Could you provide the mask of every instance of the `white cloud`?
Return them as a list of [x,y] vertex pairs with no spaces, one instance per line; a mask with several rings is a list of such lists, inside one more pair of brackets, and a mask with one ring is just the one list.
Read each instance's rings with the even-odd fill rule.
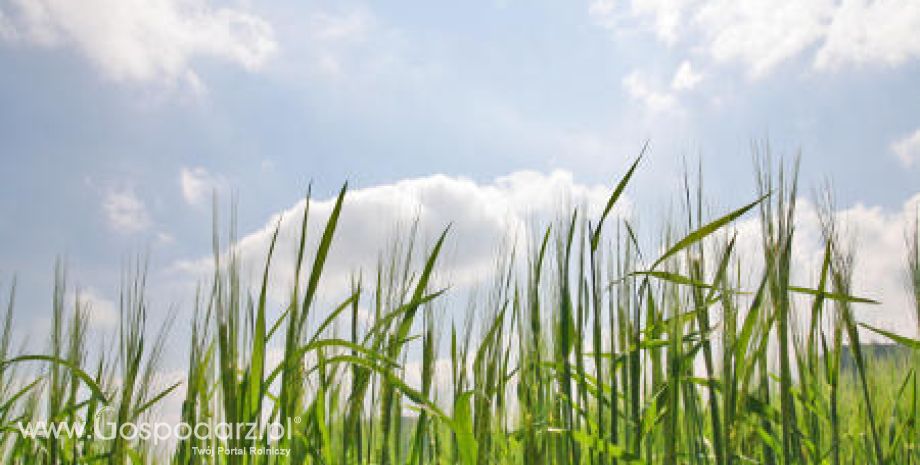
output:
[[830,0],[751,0],[747,1],[709,0],[700,3],[693,13],[693,23],[705,39],[704,45],[713,59],[719,62],[739,62],[748,66],[749,74],[755,77],[762,76],[784,61],[799,54],[822,38],[834,7]]
[[[450,224],[451,228],[439,267],[442,285],[465,286],[479,283],[494,270],[496,252],[501,245],[516,244],[520,252],[527,251],[531,221],[550,221],[568,204],[589,206],[590,214],[597,216],[610,191],[606,186],[578,184],[570,173],[557,171],[550,174],[522,171],[482,184],[468,179],[438,175],[404,180],[391,184],[353,190],[347,194],[336,235],[323,277],[322,289],[335,297],[346,290],[352,272],[363,269],[366,278],[372,272],[381,253],[386,250],[399,231],[405,232],[417,217],[420,240],[431,242]],[[272,266],[276,285],[272,294],[283,301],[293,281],[295,251],[304,205],[302,201],[280,213],[281,229]],[[247,276],[255,278],[263,265],[273,231],[279,220],[277,214],[260,230],[245,236],[239,242],[240,258]],[[334,198],[311,202],[308,237],[314,241],[321,235],[321,229],[333,206]],[[174,268],[206,277],[211,258],[175,263]],[[630,202],[624,197],[615,214],[628,213]]]
[[[436,175],[351,191],[347,196],[320,288],[325,301],[337,300],[346,294],[352,273],[361,270],[368,280],[381,253],[417,218],[420,237],[428,245],[450,223],[451,228],[438,269],[437,286],[451,285],[454,295],[459,290],[486,283],[492,277],[500,247],[515,243],[521,260],[534,244],[534,225],[538,230],[572,205],[588,205],[588,218],[595,218],[609,196],[609,186],[580,184],[569,173],[558,171],[548,175],[524,170],[482,184],[463,178]],[[911,319],[909,295],[906,291],[904,230],[920,205],[920,193],[895,210],[861,204],[837,211],[844,237],[854,239],[856,258],[853,294],[882,301],[882,306],[860,306],[860,320],[911,336],[916,326]],[[264,262],[271,236],[280,219],[280,232],[272,267],[273,281],[272,295],[279,303],[286,300],[293,280],[294,258],[303,205],[302,201],[273,217],[261,229],[244,236],[239,243],[239,253],[245,276],[256,282]],[[820,218],[813,202],[799,200],[794,249],[794,283],[812,287],[820,268],[823,250]],[[753,215],[735,225],[739,231],[738,251],[744,255],[747,272],[756,272],[760,248],[758,219]],[[333,198],[311,202],[308,237],[313,248],[333,205]],[[212,259],[202,258],[174,264],[173,270],[183,270],[207,278]],[[624,200],[616,215],[631,215],[633,207],[628,198]]]
[[104,296],[97,290],[93,288],[87,288],[79,292],[79,299],[84,303],[87,317],[91,327],[103,329],[109,329],[113,328],[118,324],[119,318],[119,312],[114,302]]
[[682,24],[684,11],[694,0],[633,0],[628,7],[618,7],[618,3],[624,6],[623,2],[612,0],[593,0],[589,7],[589,14],[596,23],[607,29],[615,30],[632,28],[636,22],[641,29],[646,29],[654,32],[659,40],[666,44],[671,45],[677,42]]
[[652,77],[642,71],[634,70],[625,76],[621,82],[624,89],[632,99],[641,103],[650,114],[657,114],[679,112],[681,108],[678,96],[679,93],[691,91],[703,80],[704,76],[694,69],[690,61],[684,60],[678,66],[668,84]]
[[137,196],[131,188],[119,190],[109,190],[104,196],[102,206],[110,227],[117,232],[127,234],[140,232],[148,228],[151,223],[150,217],[144,204]]
[[849,64],[880,64],[895,66],[920,56],[920,7],[920,3],[912,0],[844,0],[835,13],[828,29],[827,38],[816,57],[816,66],[820,68],[836,68]]
[[911,166],[920,159],[920,129],[917,129],[916,131],[896,141],[891,144],[891,150],[900,160],[904,166],[909,167]]
[[[900,209],[892,210],[859,204],[836,212],[841,240],[851,245],[855,254],[852,294],[880,301],[881,305],[857,305],[857,313],[860,321],[910,336],[914,335],[918,325],[913,320],[912,306],[906,280],[906,262],[907,252],[904,233],[920,208],[920,193],[906,201]],[[792,279],[795,284],[810,287],[814,286],[823,261],[824,247],[820,215],[815,203],[801,198],[797,204],[795,241],[793,245],[793,270]],[[749,218],[738,223],[738,249],[754,272],[762,262],[759,219]],[[798,314],[805,318],[808,309],[800,307]],[[757,283],[747,283],[746,288],[753,288]],[[878,338],[867,333],[867,337]]]
[[15,31],[10,21],[1,9],[0,11],[0,39],[11,40],[15,38]]
[[685,60],[680,65],[675,73],[671,83],[671,88],[676,91],[688,91],[693,89],[704,79],[702,74],[694,70],[690,62]]
[[[106,77],[119,82],[156,82],[170,84],[182,81],[195,88],[201,85],[193,63],[197,58],[213,58],[235,64],[251,71],[258,70],[277,49],[272,27],[266,20],[240,9],[214,6],[207,0],[88,0],[77,2],[66,0],[12,0],[12,7],[0,15],[0,30],[9,29],[7,37],[46,47],[72,47],[96,65]],[[7,27],[3,28],[3,17],[7,17]]]
[[632,14],[643,16],[650,16],[654,18],[653,23],[651,26],[660,40],[669,45],[673,45],[678,39],[681,26],[681,22],[686,6],[692,2],[685,0],[635,0],[632,4]]
[[854,275],[854,292],[881,301],[882,305],[865,308],[860,314],[864,321],[903,334],[912,335],[918,327],[918,323],[911,320],[911,300],[907,291],[906,268],[907,252],[905,238],[905,232],[914,219],[920,206],[920,195],[915,195],[903,204],[901,210],[887,211],[879,207],[859,204],[839,212],[844,229],[853,238],[856,255],[856,269]]
[[651,113],[661,113],[673,110],[677,107],[677,99],[669,92],[656,89],[650,80],[639,71],[634,71],[623,78],[622,83],[623,87],[631,98],[642,103]]
[[183,197],[188,204],[193,205],[201,205],[211,196],[213,192],[223,187],[226,183],[223,177],[209,173],[208,171],[201,167],[190,168],[186,167],[182,167],[180,171],[179,181]]
[[695,49],[701,50],[713,60],[722,63],[739,63],[746,66],[750,76],[756,78],[767,74],[783,62],[812,50],[816,50],[812,62],[816,69],[831,69],[851,65],[881,64],[895,66],[920,56],[920,4],[910,0],[632,0],[621,6],[607,0],[596,0],[589,8],[589,15],[602,26],[611,29],[623,29],[635,24],[654,33],[658,40],[669,46],[681,41]]

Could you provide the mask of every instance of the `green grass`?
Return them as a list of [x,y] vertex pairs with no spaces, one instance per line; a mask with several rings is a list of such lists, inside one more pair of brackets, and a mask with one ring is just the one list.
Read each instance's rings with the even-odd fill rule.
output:
[[[242,283],[233,243],[220,245],[215,219],[214,278],[200,286],[190,326],[184,381],[155,388],[172,319],[157,329],[149,326],[144,263],[130,265],[122,284],[119,327],[110,336],[114,350],[90,351],[85,304],[66,301],[67,278],[59,264],[53,295],[50,335],[45,353],[25,354],[13,346],[14,283],[0,325],[0,462],[14,464],[102,463],[253,464],[669,464],[920,464],[919,341],[859,323],[855,306],[875,304],[851,293],[854,251],[838,237],[831,207],[823,215],[825,254],[814,283],[792,282],[796,171],[762,169],[756,180],[760,194],[721,215],[707,216],[700,191],[684,186],[683,215],[671,219],[655,248],[643,250],[631,223],[610,215],[640,162],[640,156],[616,185],[602,215],[591,219],[579,208],[540,231],[531,249],[500,252],[495,277],[468,306],[466,315],[451,306],[451,322],[443,299],[450,290],[434,287],[442,246],[452,238],[448,226],[429,248],[420,248],[413,232],[395,242],[370,276],[354,276],[349,292],[329,307],[316,300],[341,211],[348,206],[344,186],[318,240],[307,239],[310,202],[306,204],[296,258],[295,283],[281,309],[272,309],[268,298],[276,234],[266,254],[261,282]],[[18,422],[87,420],[105,408],[117,426],[145,419],[168,398],[181,399],[182,422],[286,423],[294,430],[282,438],[188,438],[163,449],[148,440],[107,439],[91,429],[76,437],[26,437],[16,428]],[[746,257],[739,252],[731,223],[758,214],[761,224],[759,257]],[[905,259],[920,320],[920,237],[914,225]],[[197,454],[196,450],[219,446],[243,449],[273,447],[290,451],[288,456]],[[900,350],[861,342],[872,332],[901,346]],[[420,366],[420,382],[410,380],[406,367],[410,361]],[[742,275],[754,258],[765,266],[755,276]],[[279,363],[269,359],[270,348],[283,354]]]

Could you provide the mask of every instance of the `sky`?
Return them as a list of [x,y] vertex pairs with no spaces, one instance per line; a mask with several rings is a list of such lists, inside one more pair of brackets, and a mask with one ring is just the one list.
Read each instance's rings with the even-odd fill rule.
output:
[[256,263],[265,254],[268,232],[282,213],[289,226],[311,182],[319,213],[327,210],[342,183],[350,182],[343,231],[330,281],[341,282],[387,244],[387,239],[418,215],[428,239],[452,221],[460,231],[450,245],[450,277],[470,281],[491,265],[494,244],[517,236],[534,217],[549,218],[562,201],[598,207],[647,140],[651,147],[630,188],[621,215],[661,216],[675,201],[684,167],[700,165],[712,211],[726,211],[756,198],[751,144],[768,141],[776,158],[801,156],[803,197],[801,263],[813,264],[818,252],[819,222],[809,196],[824,185],[834,186],[836,205],[861,247],[859,291],[884,301],[885,312],[868,318],[893,330],[913,327],[902,313],[909,304],[903,290],[903,237],[920,197],[920,4],[915,0],[702,0],[421,2],[141,0],[0,0],[0,290],[17,280],[17,330],[33,335],[47,323],[55,258],[66,261],[70,285],[92,301],[98,326],[113,325],[119,283],[126,262],[139,253],[149,253],[153,306],[188,309],[190,283],[202,272],[211,248],[211,194],[217,191],[225,214],[230,197],[236,199],[239,235]]

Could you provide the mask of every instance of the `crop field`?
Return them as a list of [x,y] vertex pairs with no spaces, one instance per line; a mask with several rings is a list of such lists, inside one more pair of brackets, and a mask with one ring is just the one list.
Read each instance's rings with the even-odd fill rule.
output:
[[[822,217],[824,252],[819,268],[801,273],[815,278],[803,283],[793,271],[797,168],[757,170],[755,195],[718,214],[708,212],[700,189],[684,186],[678,209],[648,247],[637,236],[635,221],[612,214],[641,164],[640,156],[613,185],[603,214],[589,218],[580,207],[537,229],[527,248],[497,251],[495,276],[467,304],[444,306],[453,289],[436,285],[443,247],[453,236],[448,224],[439,238],[402,237],[371,274],[355,275],[348,293],[329,306],[323,298],[324,269],[348,195],[343,187],[319,237],[306,238],[311,218],[307,201],[296,259],[295,283],[278,309],[269,296],[272,257],[289,251],[265,250],[261,282],[243,283],[233,246],[214,241],[214,277],[199,285],[197,304],[171,325],[150,324],[144,265],[130,265],[120,289],[120,321],[110,335],[112,350],[97,353],[87,336],[86,307],[70,297],[60,268],[47,314],[52,324],[39,352],[22,351],[11,329],[17,314],[14,286],[7,286],[0,340],[0,461],[4,464],[405,464],[562,464],[858,464],[920,465],[920,347],[914,327],[895,333],[861,322],[859,310],[885,306],[851,291],[858,251],[843,237],[830,207]],[[177,324],[189,329],[183,380],[164,386],[157,381],[169,336]],[[916,228],[907,232],[906,283],[920,321],[920,240]],[[739,219],[759,219],[756,256],[741,252],[734,226]],[[180,426],[152,423],[168,399],[178,399]],[[49,425],[78,425],[79,431],[50,431]]]

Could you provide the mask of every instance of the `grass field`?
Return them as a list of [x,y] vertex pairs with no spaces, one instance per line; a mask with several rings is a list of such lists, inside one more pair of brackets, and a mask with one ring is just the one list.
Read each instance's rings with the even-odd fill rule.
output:
[[[47,350],[38,354],[17,352],[12,336],[14,289],[10,289],[0,348],[0,462],[7,464],[107,463],[248,464],[709,464],[920,464],[919,342],[860,323],[853,307],[877,305],[851,292],[854,253],[838,235],[831,209],[823,216],[825,255],[812,283],[792,282],[792,249],[797,192],[795,170],[761,170],[757,176],[759,195],[718,216],[705,215],[701,193],[688,187],[683,190],[682,210],[659,235],[656,247],[642,249],[630,222],[611,214],[641,159],[615,185],[602,216],[587,218],[579,208],[539,232],[532,248],[499,253],[497,278],[451,322],[439,304],[451,290],[434,287],[442,245],[452,237],[449,228],[426,249],[407,236],[368,278],[352,280],[352,292],[330,307],[319,302],[324,263],[335,238],[340,209],[349,207],[344,187],[318,241],[308,240],[306,212],[296,259],[296,283],[282,309],[268,308],[272,249],[265,250],[264,279],[252,286],[242,281],[232,245],[226,254],[215,239],[215,276],[201,288],[193,319],[177,323],[192,327],[185,379],[171,386],[155,387],[169,326],[149,327],[143,265],[128,270],[121,292],[120,318],[111,352],[90,356],[85,309],[67,299],[62,276],[55,287]],[[175,438],[166,452],[151,440],[97,432],[93,420],[102,417],[117,428],[144,421],[169,397],[182,398],[180,419],[187,424],[282,425],[285,433]],[[747,257],[738,250],[733,222],[760,215],[759,257]],[[87,423],[79,435],[23,434],[19,425],[41,422]],[[920,237],[912,231],[904,267],[911,272],[914,297],[920,296]],[[741,272],[752,258],[764,265],[752,277]],[[860,342],[870,334],[899,348]],[[417,381],[406,374],[409,361],[421,366]],[[267,355],[273,347],[282,353],[279,363]]]

